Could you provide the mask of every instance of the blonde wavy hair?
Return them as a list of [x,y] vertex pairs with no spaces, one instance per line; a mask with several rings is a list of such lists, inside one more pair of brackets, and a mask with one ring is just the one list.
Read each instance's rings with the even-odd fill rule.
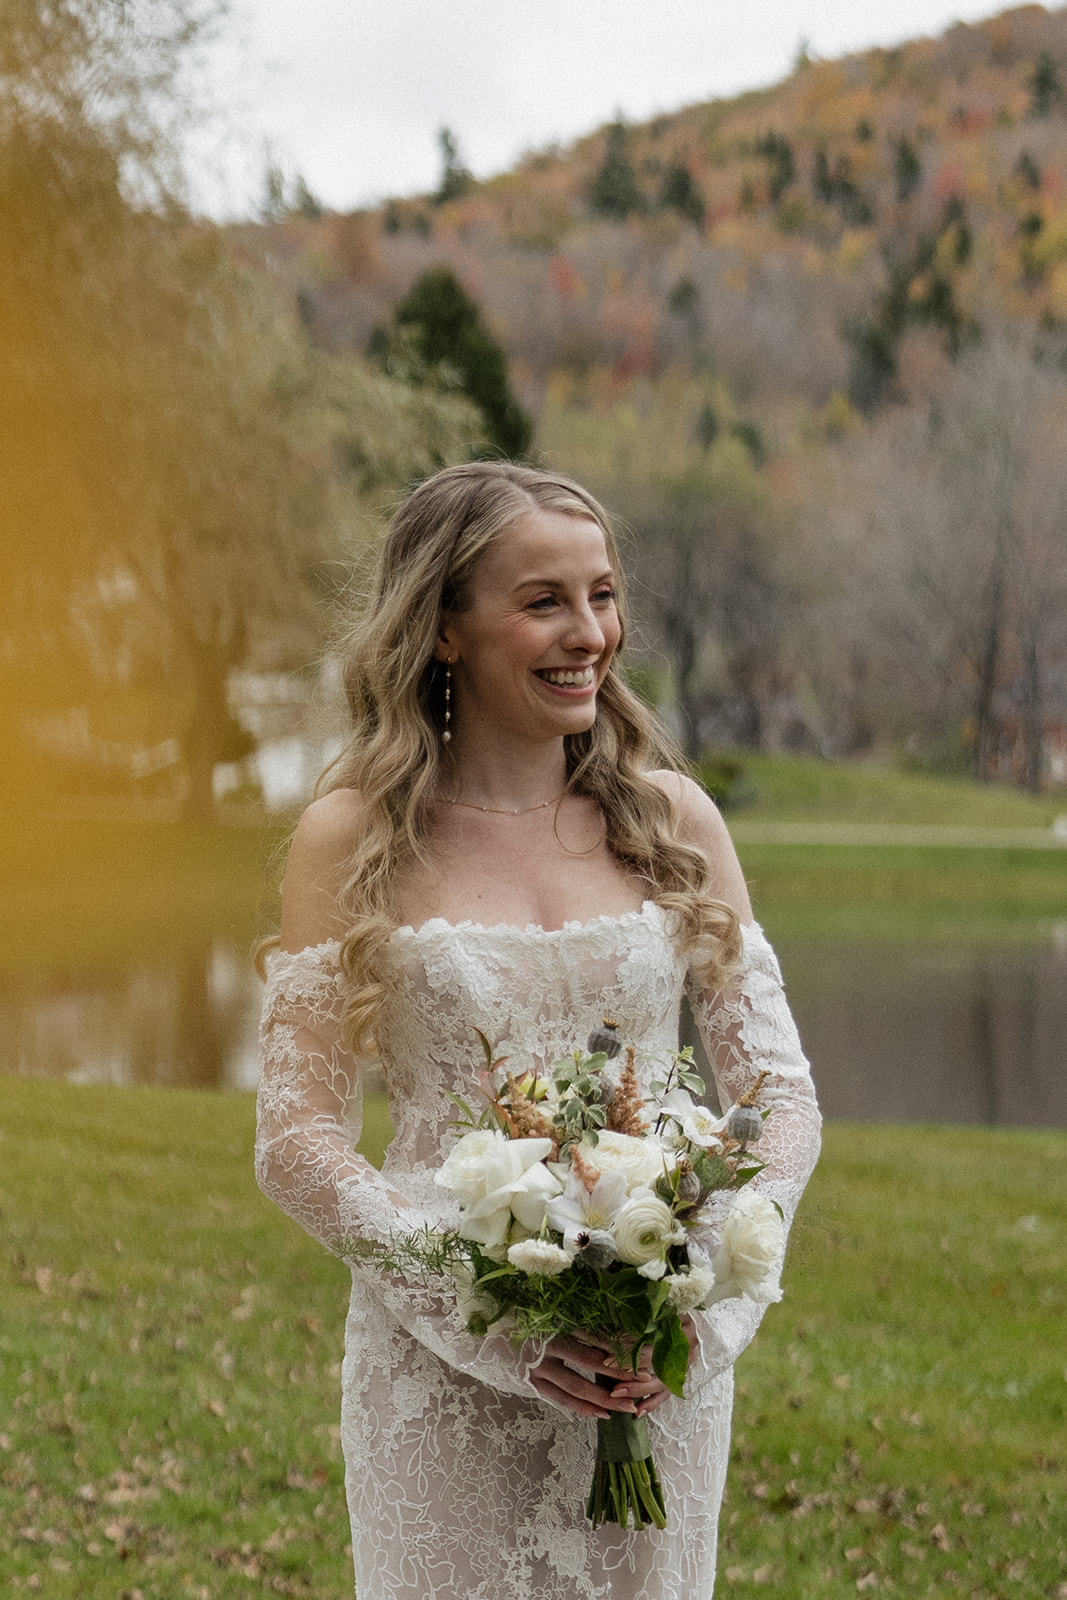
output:
[[[371,1051],[389,985],[388,941],[398,925],[396,885],[429,854],[431,810],[443,768],[444,671],[433,655],[444,617],[470,608],[479,559],[533,510],[594,520],[601,529],[617,582],[620,620],[625,638],[622,577],[616,541],[605,511],[588,492],[562,477],[505,462],[477,462],[445,469],[418,486],[393,517],[370,582],[344,637],[341,654],[352,732],[342,752],[321,777],[317,793],[350,787],[361,798],[362,826],[339,905],[351,922],[340,953],[347,986],[342,1025],[346,1042],[357,1051]],[[611,853],[648,886],[649,896],[673,914],[678,949],[696,955],[704,980],[718,986],[740,959],[740,935],[735,911],[709,893],[710,866],[703,852],[679,839],[675,807],[665,790],[647,775],[654,767],[682,770],[677,751],[621,676],[617,652],[598,694],[596,720],[588,731],[564,738],[568,793],[588,795],[599,807]]]

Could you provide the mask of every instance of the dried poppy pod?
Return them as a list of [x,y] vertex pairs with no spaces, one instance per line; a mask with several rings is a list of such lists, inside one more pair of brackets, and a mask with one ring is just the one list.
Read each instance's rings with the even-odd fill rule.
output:
[[743,1146],[758,1142],[762,1132],[762,1118],[756,1107],[739,1104],[731,1111],[727,1120],[726,1131],[728,1137]]
[[618,1026],[613,1020],[603,1019],[600,1027],[593,1030],[587,1040],[587,1049],[590,1054],[604,1054],[610,1059],[617,1057],[622,1049],[622,1042],[618,1035]]
[[700,1181],[696,1173],[688,1163],[679,1162],[679,1175],[677,1185],[677,1195],[679,1200],[686,1204],[694,1204],[699,1200],[701,1187]]

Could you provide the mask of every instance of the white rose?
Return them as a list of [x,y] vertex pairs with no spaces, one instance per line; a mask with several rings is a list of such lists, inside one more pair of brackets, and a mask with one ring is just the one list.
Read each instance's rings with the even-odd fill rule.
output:
[[491,1254],[505,1243],[513,1217],[530,1232],[536,1232],[543,1222],[547,1200],[560,1192],[561,1184],[541,1163],[552,1147],[550,1139],[507,1139],[500,1131],[478,1131],[463,1136],[435,1176],[435,1182],[452,1190],[461,1206],[460,1236],[481,1243]]
[[667,1280],[668,1302],[680,1316],[702,1305],[711,1293],[714,1283],[714,1276],[712,1271],[694,1267],[686,1274],[672,1275]]
[[680,1242],[684,1237],[684,1232],[677,1224],[668,1206],[651,1192],[647,1191],[632,1198],[618,1213],[613,1229],[618,1254],[623,1261],[636,1266],[662,1260],[669,1245]]
[[665,1166],[674,1166],[674,1157],[666,1152],[660,1140],[652,1136],[642,1138],[611,1131],[600,1132],[595,1148],[589,1149],[583,1148],[583,1156],[603,1174],[619,1173],[625,1178],[628,1191],[632,1194],[635,1189],[650,1185],[663,1173]]
[[745,1296],[760,1303],[770,1303],[781,1298],[775,1271],[784,1253],[785,1229],[776,1209],[770,1201],[751,1189],[743,1190],[733,1205],[723,1226],[721,1242],[712,1262],[716,1282],[710,1298],[711,1303],[725,1298]]
[[538,1276],[557,1276],[572,1264],[569,1255],[557,1245],[545,1240],[532,1238],[513,1245],[507,1250],[507,1258],[510,1264],[523,1272]]

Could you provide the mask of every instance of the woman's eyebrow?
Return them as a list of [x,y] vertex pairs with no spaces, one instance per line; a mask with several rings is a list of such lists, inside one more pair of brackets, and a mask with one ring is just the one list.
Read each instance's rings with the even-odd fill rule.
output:
[[[559,588],[567,586],[567,580],[556,577],[533,577],[520,580],[514,587],[512,592],[515,593],[523,589],[540,587]],[[589,588],[606,581],[614,581],[614,572],[609,568],[589,581]]]

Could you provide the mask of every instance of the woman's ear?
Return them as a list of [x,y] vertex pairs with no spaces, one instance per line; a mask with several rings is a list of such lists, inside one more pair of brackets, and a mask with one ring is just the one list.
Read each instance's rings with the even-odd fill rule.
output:
[[443,618],[434,648],[433,654],[435,659],[441,662],[453,663],[458,658],[458,650],[451,636],[450,630],[446,621]]

